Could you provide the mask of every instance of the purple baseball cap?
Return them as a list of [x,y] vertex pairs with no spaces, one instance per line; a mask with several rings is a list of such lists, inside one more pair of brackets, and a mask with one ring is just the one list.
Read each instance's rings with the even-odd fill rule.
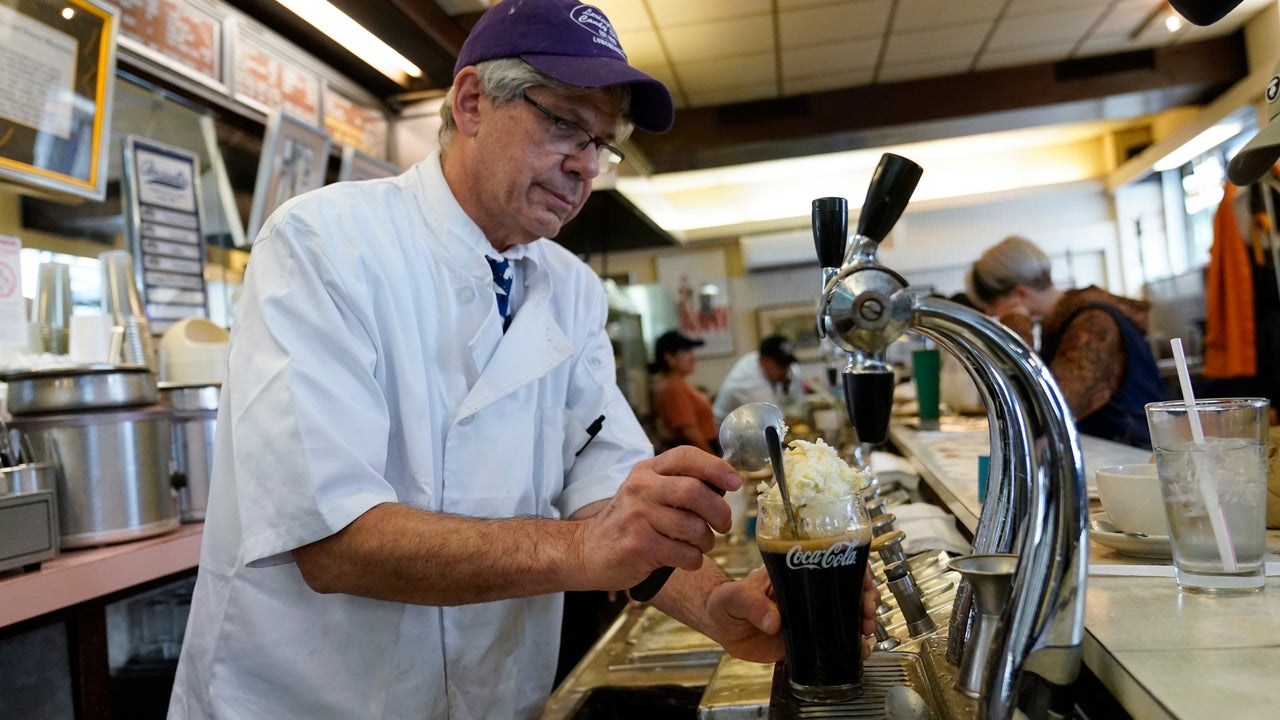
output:
[[464,68],[486,60],[518,57],[546,75],[571,86],[585,88],[603,88],[626,84],[631,86],[631,118],[638,128],[655,133],[665,132],[673,125],[674,102],[668,89],[658,80],[629,65],[612,25],[601,10],[574,0],[503,0],[487,10],[474,27],[462,47],[454,71],[455,76]]

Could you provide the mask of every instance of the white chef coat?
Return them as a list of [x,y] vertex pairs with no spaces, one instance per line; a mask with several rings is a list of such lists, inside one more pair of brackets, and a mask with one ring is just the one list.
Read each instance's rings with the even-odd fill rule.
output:
[[738,358],[718,390],[713,405],[713,410],[717,424],[721,423],[728,414],[742,405],[753,402],[768,402],[782,407],[786,403],[800,398],[802,394],[799,384],[800,373],[798,365],[793,364],[789,369],[791,387],[788,393],[783,391],[780,385],[776,386],[765,377],[759,363],[759,351],[752,351]]
[[[486,252],[493,249],[451,194],[435,154],[397,178],[332,185],[291,201],[269,219],[253,247],[234,327],[215,440],[215,458],[199,572],[168,717],[265,719],[450,718],[461,720],[537,717],[551,689],[557,658],[562,595],[438,608],[311,592],[291,558],[292,549],[329,536],[377,504],[391,501],[464,516],[561,518],[614,493],[634,463],[652,455],[652,447],[616,385],[613,352],[604,328],[607,304],[599,277],[569,252],[545,239],[506,252],[521,264],[521,303],[505,336],[502,331]],[[607,416],[599,435],[579,457],[589,426],[600,415]]]

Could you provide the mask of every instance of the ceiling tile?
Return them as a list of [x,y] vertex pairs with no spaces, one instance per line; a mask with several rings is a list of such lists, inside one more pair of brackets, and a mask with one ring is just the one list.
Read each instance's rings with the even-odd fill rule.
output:
[[1114,35],[1128,35],[1139,27],[1150,16],[1152,8],[1150,0],[1123,0],[1112,7],[1110,11],[1094,29],[1092,34],[1101,36]]
[[1086,33],[1105,11],[1105,6],[1098,8],[1084,8],[1004,19],[997,26],[988,47],[992,51],[1000,51],[1043,44],[1059,44],[1074,43]]
[[868,71],[873,70],[877,63],[881,41],[877,38],[783,50],[782,63],[783,79],[788,80],[832,73],[841,73],[853,70]]
[[660,34],[674,62],[681,63],[736,56],[764,51],[772,52],[774,48],[772,19],[768,16],[754,16],[717,22],[660,29]]
[[[1016,17],[1028,15],[1051,13],[1064,10],[1080,8],[1093,8],[1100,11],[1110,4],[1112,0],[1011,0],[1005,13],[1005,17]],[[1149,9],[1155,5],[1163,2],[1163,0],[1144,0]]]
[[620,34],[619,39],[627,56],[629,61],[632,65],[643,66],[664,65],[668,64],[668,59],[660,43],[656,31],[632,31],[625,34]]
[[833,42],[855,38],[878,37],[884,34],[889,19],[891,4],[889,0],[866,0],[824,7],[780,12],[778,22],[782,47],[798,47],[816,43]]
[[775,59],[773,53],[748,56],[681,64],[677,67],[676,72],[681,86],[690,97],[697,94],[710,92],[720,87],[729,87],[760,83],[776,83]]
[[[989,22],[976,24],[961,25],[940,29],[906,33],[894,33],[889,39],[883,63],[887,68],[899,63],[915,63],[936,58],[953,58],[964,56],[971,60],[980,47],[989,29]],[[969,67],[967,61],[964,69]],[[948,74],[941,72],[934,74]]]
[[777,86],[772,83],[758,83],[751,85],[731,88],[719,87],[696,93],[691,93],[690,107],[702,107],[777,98]]
[[646,7],[646,3],[633,0],[592,0],[590,4],[595,6],[604,12],[625,44],[625,34],[632,30],[653,30],[654,27]]
[[880,70],[876,78],[876,83],[886,83],[920,79],[931,77],[951,75],[967,72],[972,58],[968,55],[949,58],[935,59],[919,62],[886,63]]
[[938,28],[956,24],[965,24],[979,21],[992,22],[1005,4],[1005,0],[965,0],[961,3],[954,0],[899,0],[894,16],[893,27],[895,32]]
[[828,72],[811,75],[807,77],[784,78],[783,85],[783,95],[788,96],[863,86],[870,84],[873,78],[873,68],[868,68],[840,72]]
[[1127,52],[1143,47],[1129,39],[1128,34],[1111,35],[1094,35],[1088,38],[1076,51],[1072,57],[1079,58],[1091,57],[1100,55]]
[[982,55],[975,69],[979,71],[1058,61],[1068,56],[1075,45],[1074,41],[1056,45],[1039,45],[1000,51],[987,52]]
[[[770,0],[643,0],[649,7],[653,16],[662,28],[671,28],[683,25],[698,24],[745,17],[751,15],[771,15],[772,5]],[[630,0],[638,5],[643,3]]]

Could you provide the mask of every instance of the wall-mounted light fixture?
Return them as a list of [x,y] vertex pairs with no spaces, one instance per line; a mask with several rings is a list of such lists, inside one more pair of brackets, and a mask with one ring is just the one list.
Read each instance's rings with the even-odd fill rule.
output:
[[340,10],[325,0],[277,0],[277,2],[342,46],[366,63],[399,84],[407,86],[410,78],[418,78],[424,76],[421,69]]
[[1176,33],[1184,27],[1185,23],[1183,19],[1168,2],[1157,5],[1152,11],[1129,35],[1130,40],[1135,40],[1147,33],[1152,26],[1159,24],[1170,34]]

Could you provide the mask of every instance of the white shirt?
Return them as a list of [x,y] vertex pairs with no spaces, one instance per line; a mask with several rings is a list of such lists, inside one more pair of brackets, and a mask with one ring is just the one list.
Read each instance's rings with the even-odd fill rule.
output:
[[[331,535],[377,504],[391,501],[461,515],[563,517],[614,493],[634,463],[651,455],[651,446],[616,384],[612,349],[604,328],[607,306],[602,284],[587,266],[548,239],[507,251],[522,264],[520,305],[506,334],[502,333],[486,251],[492,247],[451,195],[435,154],[397,178],[332,185],[292,200],[267,221],[252,251],[231,340],[228,381],[223,386],[201,563],[168,717],[236,719],[453,718],[459,720],[537,717],[550,691],[556,665],[562,598],[560,594],[452,607],[425,607],[310,591],[290,557],[293,549]],[[578,458],[588,425],[602,413],[607,418],[600,433]]]
[[[737,359],[717,392],[713,405],[713,410],[717,424],[721,423],[728,414],[742,405],[752,402],[766,402],[781,406],[789,399],[780,385],[773,384],[765,377],[760,365],[759,351],[752,351]],[[798,380],[800,376],[798,366],[792,365],[789,372],[793,392],[799,396]]]

